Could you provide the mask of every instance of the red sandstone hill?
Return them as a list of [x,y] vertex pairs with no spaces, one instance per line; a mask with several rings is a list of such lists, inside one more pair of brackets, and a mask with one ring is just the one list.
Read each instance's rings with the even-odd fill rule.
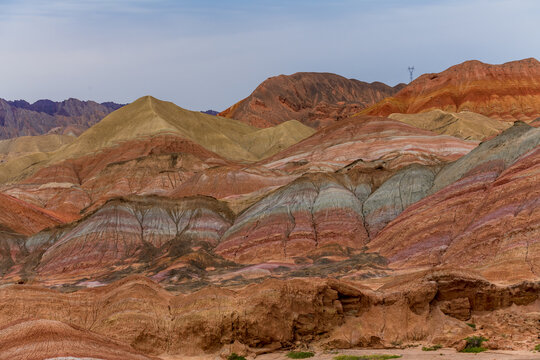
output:
[[363,113],[372,115],[387,116],[393,113],[417,113],[435,109],[454,112],[470,111],[482,114],[496,119],[512,121],[518,120],[529,121],[540,116],[540,62],[532,57],[524,60],[508,62],[500,65],[485,64],[479,61],[468,61],[451,67],[440,73],[424,74],[416,79],[394,96],[387,98],[367,109]]
[[0,99],[0,139],[14,138],[19,136],[40,135],[49,133],[60,134],[67,134],[71,133],[78,135],[83,131],[98,122],[107,115],[123,106],[123,105],[108,102],[99,104],[93,101],[82,101],[73,98],[60,102],[54,102],[50,100],[40,100],[32,104],[23,100],[11,101]]
[[[0,212],[0,345],[9,358],[94,357],[136,359],[192,353],[224,351],[234,346],[252,354],[301,344],[328,348],[396,346],[422,343],[457,346],[472,334],[490,338],[490,347],[530,349],[538,340],[540,193],[540,130],[521,122],[482,143],[439,134],[385,117],[352,116],[315,131],[295,122],[261,130],[233,120],[188,111],[147,96],[113,114],[54,154],[31,156],[17,166],[0,165]],[[295,135],[305,127],[309,132],[283,142],[284,134]],[[463,127],[463,138],[469,138],[470,127]],[[478,325],[475,332],[466,322]]]
[[367,83],[353,79],[347,79],[336,74],[326,73],[299,72],[292,75],[282,75],[269,78],[259,85],[251,95],[220,113],[221,116],[236,119],[258,127],[270,127],[289,120],[297,120],[311,127],[320,128],[356,113],[366,107],[394,94],[404,86],[402,84],[392,87],[379,82]]

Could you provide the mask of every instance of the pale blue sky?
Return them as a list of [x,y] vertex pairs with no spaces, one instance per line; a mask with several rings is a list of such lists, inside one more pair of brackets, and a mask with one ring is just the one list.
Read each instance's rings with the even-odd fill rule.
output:
[[318,71],[331,72],[369,82],[380,81],[393,85],[408,81],[407,66],[415,65],[415,76],[428,72],[439,72],[452,65],[470,59],[498,63],[530,57],[540,58],[540,0],[456,0],[438,1],[416,0],[257,1],[253,0],[218,1],[124,0],[50,0],[0,0],[0,98],[34,100],[45,98],[60,100],[73,97],[85,100],[128,102],[147,94],[196,110],[214,109],[221,110],[246,96],[267,77],[301,71]]

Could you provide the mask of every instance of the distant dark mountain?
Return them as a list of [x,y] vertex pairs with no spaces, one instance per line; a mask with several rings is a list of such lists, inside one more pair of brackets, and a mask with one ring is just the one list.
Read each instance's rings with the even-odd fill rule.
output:
[[219,112],[214,110],[208,110],[204,111],[201,111],[201,112],[206,114],[215,116],[219,114]]
[[93,101],[82,101],[71,98],[61,102],[56,102],[49,100],[39,100],[32,104],[24,100],[8,101],[0,98],[0,139],[5,139],[28,135],[40,135],[48,133],[55,133],[59,134],[70,133],[77,135],[89,127],[98,122],[104,117],[113,111],[118,109],[124,105],[111,102],[106,102],[100,104]]

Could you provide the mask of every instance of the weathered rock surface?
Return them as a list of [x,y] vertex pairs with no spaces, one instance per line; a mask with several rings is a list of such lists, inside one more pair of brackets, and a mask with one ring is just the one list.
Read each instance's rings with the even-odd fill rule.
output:
[[523,124],[517,124],[496,138],[485,142],[466,156],[442,169],[435,178],[431,196],[427,197],[406,209],[374,238],[369,247],[385,256],[398,267],[432,266],[442,264],[446,266],[461,268],[476,268],[489,279],[504,281],[515,281],[523,279],[536,279],[538,275],[539,260],[537,256],[540,236],[540,201],[538,169],[540,157],[540,135],[539,130]]
[[[421,342],[456,346],[471,334],[490,337],[490,347],[525,349],[536,343],[539,331],[540,225],[540,129],[519,122],[501,134],[480,143],[420,129],[392,119],[362,116],[343,119],[316,132],[293,120],[269,129],[257,129],[233,120],[188,111],[147,96],[113,114],[60,151],[17,156],[19,164],[0,167],[0,176],[11,181],[0,188],[0,341],[15,355],[31,348],[35,356],[96,357],[95,347],[106,349],[112,358],[143,359],[162,354],[191,354],[237,348],[247,353],[294,346],[341,347],[383,347]],[[476,134],[476,122],[465,131]],[[478,324],[476,333],[465,322]],[[289,137],[297,129],[309,130]],[[453,131],[450,124],[440,132]]]
[[388,96],[392,95],[402,88],[402,84],[393,87],[377,82],[371,84],[329,73],[309,73],[302,72],[291,75],[281,75],[267,79],[256,88],[250,96],[218,114],[225,117],[236,119],[257,127],[270,127],[293,119],[314,128],[321,128],[348,117]]
[[227,166],[228,162],[217,155],[190,141],[171,135],[162,135],[125,142],[118,146],[105,149],[98,153],[64,161],[39,170],[32,176],[19,183],[4,187],[3,192],[41,207],[61,213],[73,220],[78,219],[81,215],[81,211],[88,212],[102,205],[109,199],[116,197],[135,195],[163,194],[173,190],[181,183],[206,168],[217,166]]
[[400,171],[385,182],[367,198],[363,205],[362,211],[365,219],[367,230],[372,238],[392,220],[394,219],[410,205],[424,198],[432,187],[436,172],[439,169],[414,164]]
[[0,139],[7,139],[21,136],[38,135],[42,135],[51,132],[57,134],[65,134],[72,133],[77,136],[83,131],[98,122],[107,115],[123,106],[110,102],[99,104],[92,101],[82,101],[75,99],[70,99],[60,102],[55,102],[48,100],[40,100],[32,104],[23,100],[13,101],[7,101],[0,98]]
[[[155,198],[134,198],[130,200],[111,200],[98,210],[65,229],[61,229],[61,237],[55,231],[47,234],[52,240],[40,240],[51,244],[42,254],[35,272],[44,276],[48,275],[73,273],[90,274],[95,277],[111,272],[110,266],[123,267],[127,266],[148,265],[156,258],[173,250],[179,246],[195,246],[212,247],[216,246],[221,236],[233,221],[233,214],[225,205],[211,198],[197,197],[174,200]],[[30,242],[35,241],[33,237]]]
[[368,240],[362,217],[362,203],[355,194],[330,176],[320,176],[302,177],[265,197],[239,215],[232,227],[228,229],[216,250],[218,254],[237,262],[255,263],[270,260],[289,260],[296,257],[308,255],[311,251],[333,244],[358,249],[364,246]]
[[387,98],[363,111],[367,114],[381,116],[387,116],[393,113],[402,113],[411,114],[436,109],[452,112],[470,111],[488,116],[495,119],[509,121],[530,121],[540,116],[540,62],[533,58],[496,65],[485,64],[479,61],[467,61],[461,64],[453,66],[441,73],[421,75],[394,96]]
[[[508,342],[503,337],[512,338],[519,348],[530,348],[535,342],[538,329],[538,315],[534,308],[540,289],[538,283],[526,282],[511,286],[498,286],[474,277],[440,272],[388,284],[376,292],[354,283],[328,279],[269,280],[237,290],[231,290],[211,287],[186,295],[174,295],[142,277],[130,277],[110,285],[71,293],[62,293],[37,286],[14,285],[3,288],[0,294],[0,343],[7,343],[11,352],[21,351],[26,343],[39,345],[39,339],[52,341],[50,332],[66,334],[64,348],[92,351],[91,345],[100,344],[108,351],[124,351],[131,356],[137,356],[136,351],[152,354],[193,354],[218,351],[222,347],[237,342],[255,350],[268,346],[286,347],[298,343],[329,347],[384,346],[422,342],[438,343],[448,346],[455,345],[467,336],[492,334],[489,340],[504,347]],[[516,314],[511,324],[501,322],[500,310]],[[476,333],[463,321],[472,321],[481,325]],[[31,321],[20,323],[21,331],[11,325],[23,318]],[[60,344],[47,350],[52,351],[63,349]],[[70,341],[80,335],[78,346]],[[492,333],[494,328],[505,329],[498,333]],[[70,322],[71,327],[59,322]]]
[[313,172],[318,171],[324,172],[338,170],[356,161],[371,162],[379,162],[389,169],[396,169],[414,163],[433,165],[455,160],[472,150],[477,145],[477,141],[467,141],[448,136],[443,136],[402,123],[398,121],[385,118],[365,116],[360,116],[343,120],[320,130],[315,134],[283,151],[258,163],[267,167],[289,171]]
[[48,227],[60,224],[65,221],[65,220],[53,212],[43,209],[10,196],[2,194],[0,194],[0,227],[4,229],[18,234],[27,235],[34,233]]
[[149,360],[157,358],[141,354],[125,344],[113,341],[108,338],[59,321],[49,320],[31,320],[12,323],[0,328],[0,360],[31,360],[54,359],[91,359],[126,360]]

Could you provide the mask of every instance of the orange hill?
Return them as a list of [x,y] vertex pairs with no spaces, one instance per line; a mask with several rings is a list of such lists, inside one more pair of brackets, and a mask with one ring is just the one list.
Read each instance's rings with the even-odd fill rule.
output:
[[492,65],[483,63],[479,61],[468,61],[451,67],[440,73],[425,74],[416,79],[394,96],[385,99],[362,112],[366,114],[381,116],[387,116],[393,113],[418,113],[435,109],[453,112],[470,111],[485,115],[492,118],[511,121],[520,120],[528,122],[540,116],[540,62],[532,57],[524,60],[508,62],[501,65]]
[[271,127],[289,120],[297,120],[306,125],[316,128],[320,128],[347,117],[399,91],[405,85],[401,84],[394,87],[378,82],[367,83],[353,79],[348,79],[338,75],[329,73],[300,72],[290,75],[283,75],[272,77],[264,81],[254,90],[252,94],[219,114],[221,116],[236,119],[257,127]]

